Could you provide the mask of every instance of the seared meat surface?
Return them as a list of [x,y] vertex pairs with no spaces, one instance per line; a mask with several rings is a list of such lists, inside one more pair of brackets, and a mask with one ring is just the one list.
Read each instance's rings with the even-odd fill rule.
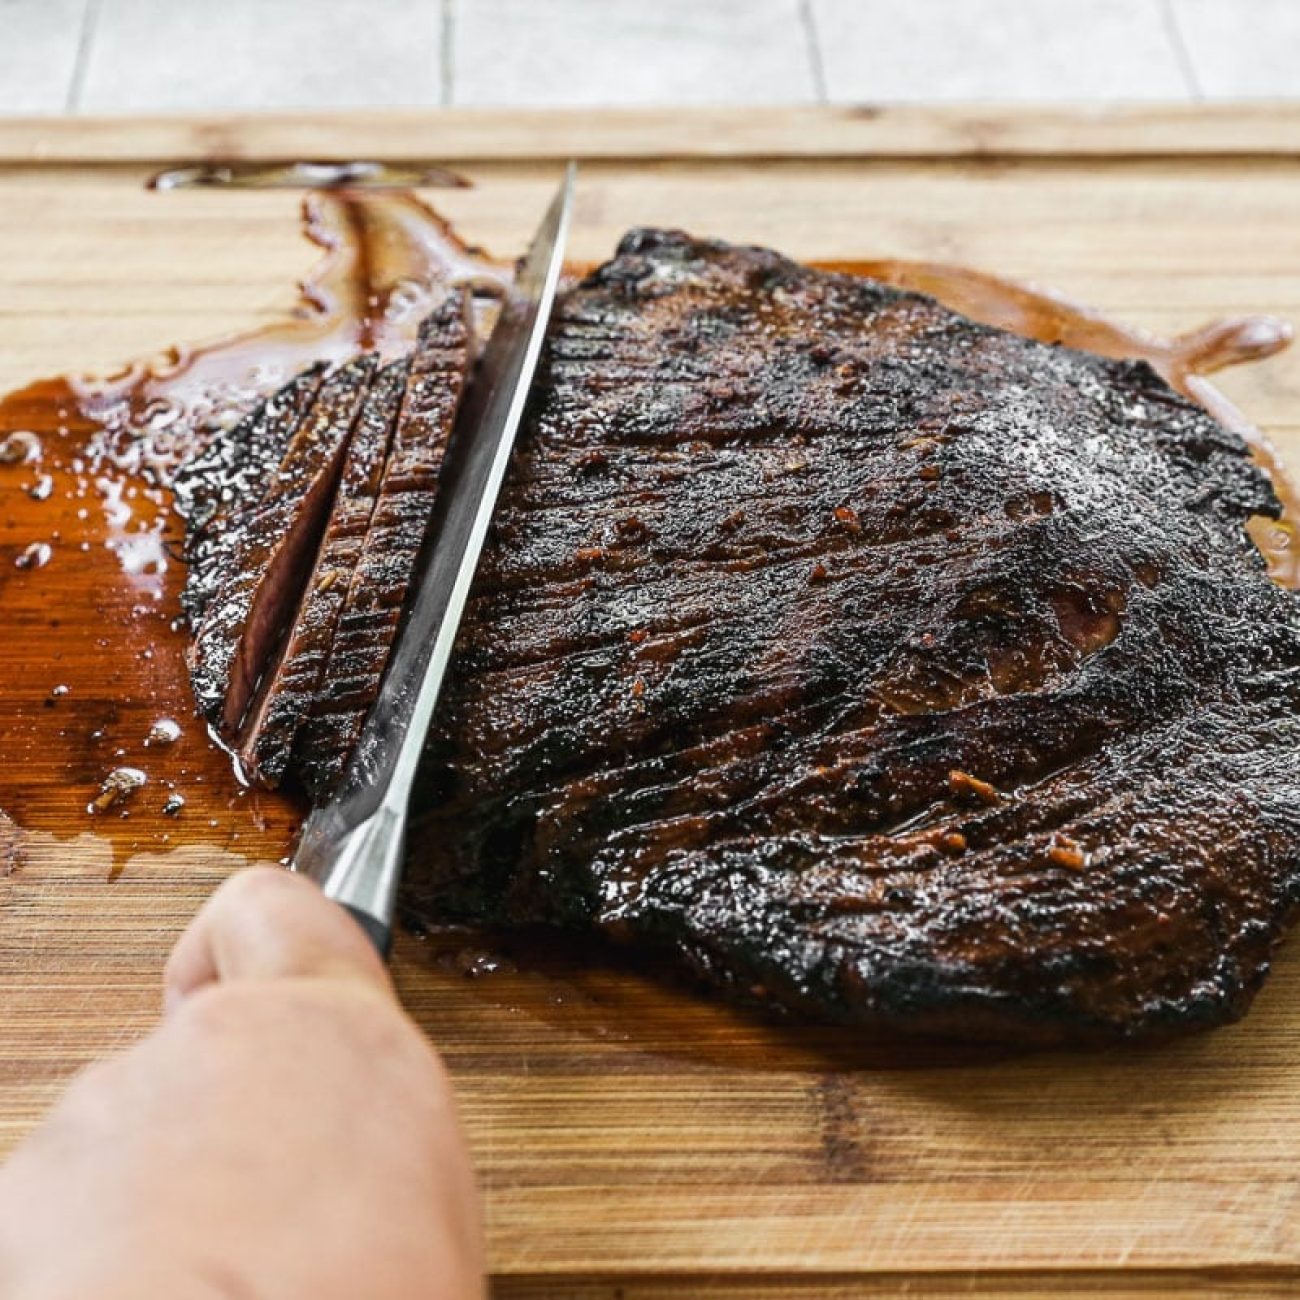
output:
[[420,917],[562,927],[658,948],[713,985],[839,1022],[1041,1041],[1134,1036],[1213,1025],[1240,1015],[1261,982],[1300,890],[1300,618],[1295,597],[1271,583],[1242,524],[1278,504],[1239,438],[1170,390],[1146,365],[1103,360],[976,325],[924,297],[802,267],[774,254],[644,230],[559,304],[536,399],[501,499],[427,757],[425,808],[410,871],[409,904]]
[[[559,303],[534,401],[499,504],[425,762],[406,902],[416,917],[584,931],[671,955],[693,976],[740,997],[851,1025],[1044,1042],[1135,1037],[1215,1025],[1242,1014],[1300,898],[1300,612],[1294,595],[1272,584],[1243,524],[1279,504],[1239,437],[1169,389],[1148,367],[1045,346],[971,322],[922,296],[673,232],[641,231]],[[375,697],[434,505],[472,350],[465,294],[452,292],[425,324],[411,358],[379,370],[371,357],[296,380],[182,475],[197,700],[254,781],[294,779],[319,799],[334,786]]]
[[380,368],[376,357],[365,353],[328,374],[315,367],[274,395],[229,435],[218,439],[178,473],[174,484],[177,506],[187,521],[186,556],[189,566],[183,604],[194,632],[189,664],[196,703],[251,783],[274,787],[288,772],[322,796],[340,776],[378,686],[437,496],[438,474],[469,366],[468,292],[451,288],[424,323],[412,356]]
[[297,775],[316,799],[326,797],[338,781],[378,690],[400,619],[410,579],[437,500],[440,473],[469,368],[472,341],[469,293],[452,293],[424,321],[410,363],[400,411],[376,499],[343,602],[318,690],[302,729],[296,755]]
[[373,372],[373,358],[361,356],[324,380],[291,436],[280,464],[272,471],[259,503],[222,547],[218,562],[222,576],[197,625],[191,659],[192,681],[198,706],[220,735],[233,742],[252,703],[267,664],[284,636],[286,617],[296,608],[333,500],[348,449],[352,426],[360,411]]
[[320,364],[303,373],[258,406],[226,436],[215,438],[203,452],[178,470],[173,483],[175,506],[186,522],[186,581],[180,602],[192,626],[197,626],[218,588],[229,575],[228,553],[236,546],[265,489],[316,394],[325,368]]
[[325,668],[347,593],[377,501],[392,434],[410,369],[405,361],[390,364],[377,377],[358,416],[337,491],[291,633],[284,640],[281,655],[264,670],[265,684],[243,727],[244,738],[238,752],[245,774],[261,785],[277,785],[290,760],[293,743],[325,680]]

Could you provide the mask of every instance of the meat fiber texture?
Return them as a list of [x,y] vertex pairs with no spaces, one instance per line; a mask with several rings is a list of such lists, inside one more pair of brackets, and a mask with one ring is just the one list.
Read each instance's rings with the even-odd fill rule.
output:
[[428,751],[407,903],[421,917],[592,932],[673,956],[690,976],[744,998],[855,1027],[1040,1042],[1138,1037],[1208,1027],[1240,1016],[1263,980],[1300,889],[1300,617],[1296,597],[1271,582],[1243,524],[1280,507],[1241,439],[1166,386],[1149,367],[1043,345],[963,319],[926,297],[674,232],[633,231],[613,259],[560,300],[532,407],[495,516]]
[[191,625],[197,626],[228,571],[221,558],[223,550],[236,545],[262,495],[266,480],[275,472],[293,435],[317,394],[325,365],[317,365],[304,372],[262,403],[227,435],[216,437],[202,453],[179,469],[173,485],[176,507],[186,523],[186,583],[180,600]]
[[449,288],[424,322],[411,355],[380,368],[376,355],[363,354],[330,372],[315,366],[270,398],[229,435],[219,438],[175,477],[176,506],[187,520],[186,557],[189,567],[182,601],[194,632],[189,661],[196,704],[249,783],[273,787],[287,777],[324,799],[341,775],[378,689],[437,497],[440,466],[470,364],[469,294],[464,288]]
[[331,639],[318,686],[300,730],[294,756],[297,777],[316,799],[325,798],[338,784],[376,697],[404,610],[408,590],[438,499],[442,470],[468,373],[473,338],[469,294],[452,294],[424,320],[406,377],[395,427],[375,499]]

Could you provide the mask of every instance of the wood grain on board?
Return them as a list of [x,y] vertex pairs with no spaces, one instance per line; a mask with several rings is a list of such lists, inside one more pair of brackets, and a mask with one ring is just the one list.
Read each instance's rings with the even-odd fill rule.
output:
[[[475,978],[477,944],[455,962],[408,935],[398,944],[396,974],[405,1002],[449,1059],[484,1187],[497,1294],[517,1300],[665,1300],[669,1296],[790,1300],[814,1295],[1275,1294],[1300,1278],[1300,948],[1284,950],[1272,980],[1243,1024],[1161,1047],[1004,1057],[848,1042],[839,1033],[766,1027],[612,965],[520,954],[512,968]],[[447,154],[415,149],[414,117],[397,134],[409,157],[454,160],[474,187],[428,194],[468,237],[506,255],[518,251],[556,178],[555,141],[589,133],[571,252],[578,261],[604,257],[627,225],[667,223],[827,261],[902,257],[961,262],[1054,286],[1136,324],[1171,333],[1225,314],[1264,310],[1300,320],[1300,178],[1300,113],[1196,119],[1155,112],[1119,118],[914,116],[645,114],[604,129],[569,116],[452,120]],[[0,338],[0,389],[68,369],[105,368],[171,343],[202,340],[282,314],[317,253],[301,240],[294,192],[147,192],[148,158],[198,155],[206,142],[244,154],[396,151],[393,135],[369,118],[240,123],[0,124]],[[236,842],[219,808],[214,825],[115,854],[83,821],[30,839],[24,864],[0,883],[0,1146],[17,1141],[77,1067],[145,1031],[156,1013],[159,967],[177,931],[220,878],[252,856],[274,856],[274,830]],[[1300,463],[1300,350],[1222,377],[1222,387]],[[59,765],[33,754],[30,777],[58,800]],[[997,158],[974,157],[990,139],[1013,143]],[[714,130],[727,147],[691,144]]]
[[1042,106],[1018,111],[997,106],[871,105],[664,109],[412,109],[188,115],[0,118],[0,162],[166,162],[197,157],[261,159],[371,158],[380,160],[535,161],[540,159],[783,158],[1038,158],[1205,157],[1209,156],[1294,157],[1300,154],[1300,105],[1265,101],[1202,107],[1181,104]]

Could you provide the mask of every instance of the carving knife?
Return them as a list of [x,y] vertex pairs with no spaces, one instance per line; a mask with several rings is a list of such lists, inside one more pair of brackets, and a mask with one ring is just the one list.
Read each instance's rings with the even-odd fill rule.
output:
[[409,801],[420,755],[435,709],[471,583],[531,387],[557,289],[573,201],[575,166],[570,163],[507,297],[468,390],[453,437],[433,541],[379,691],[336,795],[309,815],[293,855],[292,868],[317,880],[325,893],[349,911],[384,957],[388,953],[405,845]]

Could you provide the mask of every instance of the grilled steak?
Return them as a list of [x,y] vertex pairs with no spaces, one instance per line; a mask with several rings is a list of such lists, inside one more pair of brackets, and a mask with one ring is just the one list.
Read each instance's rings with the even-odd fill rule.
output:
[[317,366],[283,388],[226,437],[217,439],[175,477],[176,505],[187,521],[186,557],[190,565],[183,603],[195,632],[189,658],[196,702],[252,783],[276,786],[289,768],[315,791],[325,792],[341,774],[377,690],[437,494],[438,475],[470,361],[469,292],[459,288],[448,291],[423,324],[412,356],[376,372],[376,358],[365,355],[329,374]]
[[325,366],[320,364],[308,370],[266,400],[228,434],[214,439],[202,453],[179,468],[173,479],[174,505],[187,524],[185,551],[187,575],[180,602],[189,621],[196,626],[212,597],[228,575],[229,554],[237,547],[238,538],[262,498],[264,486],[279,465],[294,431],[298,428],[316,394]]
[[237,753],[246,777],[260,785],[278,785],[289,761],[292,743],[320,687],[338,619],[378,497],[393,428],[410,370],[407,361],[389,364],[376,379],[357,420],[335,500],[295,622],[274,662],[264,672],[259,696],[244,721]]
[[410,372],[376,503],[345,596],[319,690],[299,734],[294,760],[298,777],[318,799],[336,785],[375,698],[398,625],[410,578],[436,502],[439,476],[470,362],[471,326],[469,293],[454,289],[423,323],[410,364]]
[[[668,952],[707,983],[840,1022],[1042,1041],[1133,1036],[1212,1025],[1240,1015],[1261,982],[1300,891],[1300,618],[1295,597],[1271,584],[1242,524],[1278,504],[1239,438],[1170,390],[1145,364],[1108,361],[979,326],[921,296],[799,266],[774,254],[644,230],[559,304],[534,408],[495,517],[426,761],[426,797],[407,902],[422,917],[585,929]],[[383,558],[373,524],[364,569]]]
[[350,434],[373,373],[374,359],[366,356],[349,363],[324,380],[290,438],[285,453],[255,509],[225,541],[220,563],[223,576],[214,594],[206,601],[191,650],[191,679],[198,707],[221,735],[232,739],[238,732],[266,666],[284,634],[287,608],[295,608],[311,567],[349,445]]

